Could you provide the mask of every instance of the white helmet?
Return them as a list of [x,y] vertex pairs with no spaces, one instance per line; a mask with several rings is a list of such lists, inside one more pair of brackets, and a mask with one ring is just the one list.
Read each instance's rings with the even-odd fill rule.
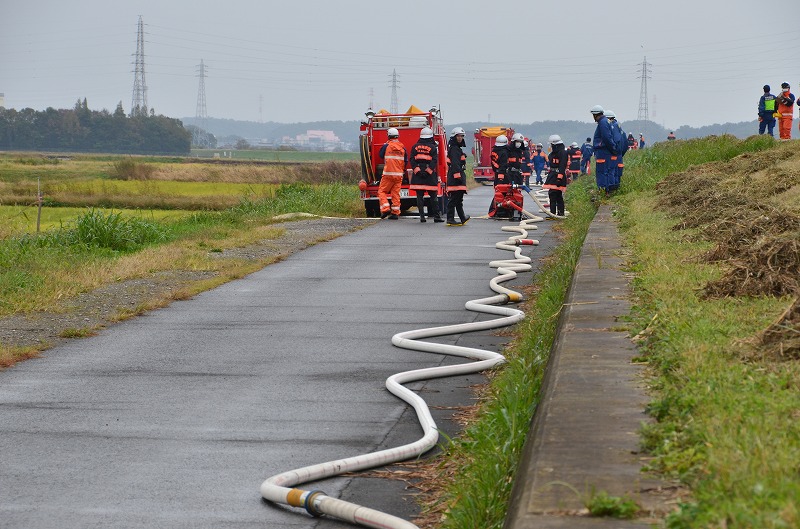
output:
[[593,114],[602,114],[605,112],[604,111],[603,107],[599,105],[596,105],[592,107],[590,111]]
[[577,148],[578,146],[577,142],[572,142],[571,145],[571,147]]
[[558,144],[563,144],[562,140],[560,136],[556,134],[554,134],[549,137],[548,142],[553,145]]
[[543,148],[543,144],[541,143],[537,143],[536,147],[537,146],[539,148]]
[[466,134],[464,129],[461,127],[456,127],[452,129],[451,136],[460,135],[464,135]]
[[524,141],[524,138],[522,134],[518,132],[512,135],[512,141]]
[[616,117],[615,113],[611,110],[606,110],[608,111],[605,111],[604,115],[609,118],[616,119]]
[[428,127],[425,127],[421,129],[420,135],[420,139],[432,138],[433,137],[433,133],[432,129]]
[[506,135],[501,135],[496,138],[495,142],[495,146],[503,146],[508,144],[508,139]]
[[398,129],[394,128],[389,128],[387,132],[389,138],[395,138],[399,137],[399,133]]

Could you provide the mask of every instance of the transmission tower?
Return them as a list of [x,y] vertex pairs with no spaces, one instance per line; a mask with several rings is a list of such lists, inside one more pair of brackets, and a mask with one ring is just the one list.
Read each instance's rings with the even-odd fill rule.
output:
[[369,110],[373,110],[375,108],[374,103],[374,89],[370,87],[369,98],[369,104],[368,108]]
[[390,113],[394,114],[398,113],[398,100],[397,91],[398,81],[398,77],[395,70],[393,70],[391,86],[392,90],[391,92],[391,96]]
[[131,116],[148,115],[147,92],[147,87],[145,79],[144,39],[143,23],[141,14],[138,20],[137,45],[135,60],[135,75],[132,94]]
[[649,67],[651,64],[646,61],[646,55],[641,65],[642,68],[640,77],[641,81],[640,97],[638,115],[638,120],[649,121],[648,99],[647,88],[647,81],[650,77]]
[[207,116],[205,86],[204,80],[206,76],[206,67],[202,58],[201,62],[198,66],[198,72],[199,82],[196,112],[196,118],[200,121],[204,123],[207,118]]

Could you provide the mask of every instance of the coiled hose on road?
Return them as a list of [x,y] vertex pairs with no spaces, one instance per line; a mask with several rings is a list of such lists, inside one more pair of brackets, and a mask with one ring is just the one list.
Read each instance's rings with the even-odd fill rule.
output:
[[536,245],[538,241],[526,238],[529,230],[536,229],[534,223],[544,219],[528,214],[529,218],[514,226],[502,226],[502,231],[518,233],[504,241],[496,243],[496,248],[514,252],[514,259],[491,261],[489,266],[497,269],[498,275],[490,280],[490,287],[497,295],[466,302],[465,309],[500,317],[495,319],[401,332],[392,337],[392,343],[398,347],[420,351],[458,356],[475,360],[471,363],[420,369],[398,373],[388,378],[385,384],[390,392],[413,407],[423,430],[423,437],[412,443],[397,447],[343,459],[321,463],[285,472],[266,479],[259,488],[263,498],[272,502],[303,508],[313,516],[325,515],[366,527],[382,529],[419,529],[415,524],[383,512],[328,496],[321,491],[293,488],[297,485],[347,473],[381,466],[417,457],[435,446],[439,438],[438,429],[424,400],[403,385],[411,382],[478,372],[495,367],[505,362],[505,357],[496,352],[454,345],[420,341],[422,339],[504,327],[517,323],[524,318],[524,313],[518,309],[501,305],[522,301],[522,295],[500,284],[516,277],[518,272],[529,271],[531,259],[521,254],[521,245]]

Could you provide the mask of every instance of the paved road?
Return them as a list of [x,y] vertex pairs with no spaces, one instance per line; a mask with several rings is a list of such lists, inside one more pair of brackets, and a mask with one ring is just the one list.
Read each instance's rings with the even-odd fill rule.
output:
[[[496,274],[487,262],[511,257],[493,245],[507,237],[498,221],[475,219],[463,228],[404,219],[382,221],[367,229],[315,246],[242,279],[102,331],[98,336],[69,342],[0,374],[0,528],[202,527],[338,528],[350,525],[261,502],[258,488],[265,478],[290,469],[411,442],[422,434],[411,411],[383,388],[384,380],[394,372],[462,360],[393,348],[391,335],[415,328],[464,322],[483,317],[464,310],[466,300],[492,295],[487,282]],[[312,486],[329,494],[408,518],[417,510],[412,499],[403,495],[403,482],[340,476]],[[468,386],[482,381],[481,374],[417,384],[431,405],[452,406],[472,403]],[[503,339],[487,332],[443,339],[471,346],[498,348]],[[468,214],[483,215],[489,205],[490,187],[472,191],[465,202]],[[554,245],[546,221],[531,235],[543,244],[524,253],[542,256]],[[434,413],[440,428],[452,434],[458,428],[446,418],[451,412]],[[509,284],[530,283],[530,273]]]

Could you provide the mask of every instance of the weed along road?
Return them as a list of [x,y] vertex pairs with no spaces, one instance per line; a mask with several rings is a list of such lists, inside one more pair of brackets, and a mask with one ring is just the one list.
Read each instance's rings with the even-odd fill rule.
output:
[[[388,220],[328,242],[321,243],[237,281],[108,328],[91,338],[73,340],[0,373],[0,527],[19,528],[141,527],[336,528],[353,526],[330,518],[313,518],[302,510],[263,502],[258,489],[265,478],[293,469],[413,442],[422,435],[414,411],[384,389],[385,378],[400,371],[470,361],[396,348],[390,341],[397,332],[491,318],[464,310],[465,301],[493,295],[488,283],[498,272],[487,263],[514,257],[494,244],[516,234],[500,231],[505,222],[475,218],[462,228],[405,218],[395,221]],[[299,486],[410,519],[418,510],[403,481],[346,476]],[[484,381],[483,374],[474,374],[411,384],[435,408],[474,404],[470,386]],[[541,241],[538,247],[525,247],[522,254],[532,256],[534,269],[503,285],[514,288],[531,282],[539,261],[556,244],[547,220],[528,236]],[[500,351],[505,338],[490,330],[441,338],[437,341]],[[466,212],[474,217],[487,213],[492,188],[474,189],[465,199]],[[459,430],[448,409],[432,410],[439,428],[450,436]]]

